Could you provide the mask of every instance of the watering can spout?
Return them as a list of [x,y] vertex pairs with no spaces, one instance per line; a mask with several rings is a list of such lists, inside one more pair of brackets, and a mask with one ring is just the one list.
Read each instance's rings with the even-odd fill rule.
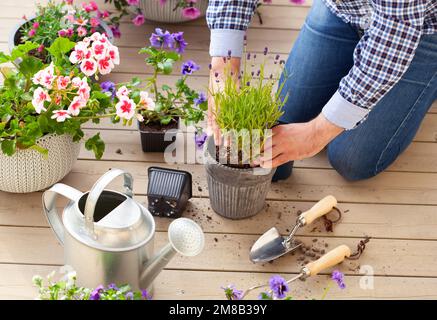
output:
[[181,218],[174,221],[169,227],[168,233],[169,243],[165,246],[151,259],[144,265],[140,278],[140,283],[142,288],[147,289],[159,274],[168,264],[173,257],[178,253],[185,256],[193,257],[198,255],[203,250],[205,241],[204,238],[204,234],[200,226],[192,220],[185,218]]

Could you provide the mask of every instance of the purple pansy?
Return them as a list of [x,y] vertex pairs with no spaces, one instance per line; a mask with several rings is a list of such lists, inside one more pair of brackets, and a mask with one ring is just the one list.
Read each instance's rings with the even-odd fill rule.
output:
[[133,292],[127,292],[125,295],[126,300],[132,300],[134,299],[134,295]]
[[229,285],[226,287],[222,287],[222,288],[225,292],[226,298],[229,300],[242,300],[243,296],[243,291],[241,290],[236,289],[234,285]]
[[169,31],[164,31],[160,28],[156,28],[154,34],[153,32],[150,38],[150,42],[153,47],[160,48],[172,48],[174,42],[174,38],[172,36]]
[[186,61],[188,62],[183,63],[181,70],[182,75],[190,75],[195,71],[199,70],[200,68],[194,61],[190,60]]
[[184,38],[184,33],[182,32],[177,32],[172,35],[174,42],[173,47],[176,52],[180,54],[181,54],[184,52],[187,45],[187,43]]
[[108,289],[111,290],[116,290],[116,292],[119,288],[113,283],[112,283],[108,285]]
[[103,285],[99,285],[94,291],[93,290],[90,296],[90,300],[100,300],[100,295],[104,290],[104,289]]
[[114,83],[110,81],[104,81],[106,82],[102,82],[100,85],[102,92],[110,92],[112,96],[112,98],[114,98],[116,94],[116,88],[115,83]]
[[279,276],[274,276],[270,278],[269,282],[270,288],[273,292],[276,298],[280,299],[284,299],[286,297],[286,293],[289,292],[289,288],[288,284],[285,279]]
[[337,270],[334,270],[330,278],[336,282],[340,289],[345,289],[346,287],[345,283],[344,282],[344,274],[341,272]]
[[141,294],[143,299],[146,300],[152,300],[152,296],[149,294],[147,290],[141,290]]
[[196,106],[200,105],[206,102],[207,101],[207,97],[206,97],[205,93],[201,92],[198,94],[198,98],[194,99],[194,102]]

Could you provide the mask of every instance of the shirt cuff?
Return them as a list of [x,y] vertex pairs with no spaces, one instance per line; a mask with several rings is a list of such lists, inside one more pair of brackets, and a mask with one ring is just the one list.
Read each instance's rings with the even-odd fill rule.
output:
[[230,51],[232,57],[242,57],[243,53],[245,31],[240,30],[226,29],[211,29],[210,57],[227,57]]
[[369,109],[362,108],[355,105],[351,103],[341,96],[341,94],[337,91],[323,109],[322,113],[328,120],[334,124],[347,130],[353,129],[364,119],[365,119],[370,111]]

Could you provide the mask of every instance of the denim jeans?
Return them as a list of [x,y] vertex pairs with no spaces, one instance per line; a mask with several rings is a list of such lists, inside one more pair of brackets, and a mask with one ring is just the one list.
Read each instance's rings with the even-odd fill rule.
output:
[[[386,169],[410,144],[433,101],[437,99],[437,34],[422,36],[413,61],[402,78],[371,111],[367,120],[353,130],[345,131],[329,144],[327,150],[329,160],[333,168],[347,180],[360,180],[372,177]],[[346,23],[335,15],[320,0],[316,0],[294,46],[285,67],[287,76],[281,76],[281,83],[285,82],[281,96],[289,95],[284,108],[284,114],[281,119],[281,123],[298,123],[310,121],[320,114],[322,109],[337,90],[340,81],[353,66],[353,52],[360,38],[361,31]],[[294,163],[290,162],[278,168],[274,181],[289,178]]]

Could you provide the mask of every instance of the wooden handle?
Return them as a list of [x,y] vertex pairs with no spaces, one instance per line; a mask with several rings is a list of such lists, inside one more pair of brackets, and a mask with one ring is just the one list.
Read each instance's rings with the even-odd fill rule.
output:
[[309,276],[313,276],[316,275],[322,271],[331,267],[335,266],[344,261],[345,257],[350,257],[351,251],[349,247],[345,245],[341,245],[336,248],[330,251],[317,260],[306,265],[305,268],[307,268],[309,272]]
[[317,203],[309,210],[301,214],[299,218],[304,220],[304,225],[306,225],[311,224],[313,221],[322,216],[330,212],[337,205],[337,201],[335,197],[331,195],[324,198]]

